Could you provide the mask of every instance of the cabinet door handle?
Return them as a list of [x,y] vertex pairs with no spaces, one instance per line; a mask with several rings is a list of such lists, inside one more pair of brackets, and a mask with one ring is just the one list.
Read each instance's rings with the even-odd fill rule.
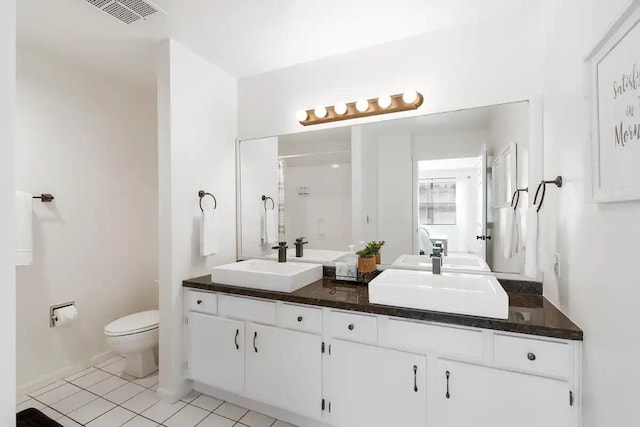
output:
[[198,300],[196,301],[199,306],[202,302],[202,300]]
[[236,332],[234,340],[235,346],[238,351],[239,348],[238,339],[239,333],[239,329],[236,329]]
[[297,319],[298,322],[302,322],[303,318],[302,316],[298,316]]
[[449,385],[450,371],[446,371],[445,376],[446,374],[446,392],[445,397],[448,399],[450,399]]
[[352,323],[348,325],[348,329],[350,330],[354,330],[354,324]]
[[529,352],[527,356],[528,360],[533,361],[537,360],[536,359],[536,355],[533,353]]
[[253,345],[255,353],[259,352],[258,351],[256,344],[257,335],[257,331],[254,331]]
[[417,365],[415,365],[413,366],[414,378],[414,392],[418,392],[417,381]]

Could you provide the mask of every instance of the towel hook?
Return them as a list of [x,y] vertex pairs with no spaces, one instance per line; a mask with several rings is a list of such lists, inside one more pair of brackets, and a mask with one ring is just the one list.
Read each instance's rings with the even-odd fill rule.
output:
[[553,180],[545,180],[541,181],[537,188],[534,199],[534,205],[536,205],[539,192],[542,187],[541,199],[540,203],[537,208],[537,212],[539,212],[543,204],[545,196],[546,190],[546,184],[553,184],[560,188],[561,188],[563,184],[563,180],[562,176],[558,176]]
[[511,207],[513,207],[515,211],[517,207],[519,202],[520,192],[528,192],[528,186],[527,188],[521,189],[516,189],[513,194],[511,203]]
[[270,200],[272,203],[272,210],[275,210],[275,204],[274,200],[270,197],[263,195],[262,195],[261,199],[264,203],[264,208],[266,212],[267,208],[267,200]]
[[54,196],[52,194],[44,193],[39,196],[34,196],[31,198],[36,199],[41,199],[42,202],[51,202],[54,200]]
[[217,201],[214,195],[210,193],[203,191],[205,190],[200,190],[198,193],[199,199],[200,197],[199,204],[200,208],[203,213],[204,211],[204,210],[202,206],[202,199],[207,195],[212,197],[214,201],[214,211],[217,207]]

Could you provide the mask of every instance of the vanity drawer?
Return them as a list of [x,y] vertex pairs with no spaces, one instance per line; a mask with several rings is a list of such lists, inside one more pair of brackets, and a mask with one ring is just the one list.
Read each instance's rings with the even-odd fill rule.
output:
[[483,352],[483,339],[481,331],[456,328],[389,319],[383,345],[422,353],[435,352],[441,355],[460,357],[467,359],[481,360]]
[[373,344],[377,344],[377,317],[371,316],[332,311],[330,314],[330,335],[335,338],[341,338],[347,340]]
[[281,304],[278,309],[278,326],[286,328],[318,334],[322,333],[322,309],[290,304]]
[[202,292],[194,291],[186,291],[186,306],[188,310],[200,312],[210,314],[217,314],[217,294],[213,293]]
[[230,296],[230,295],[221,294],[219,297],[219,304],[218,309],[219,315],[227,317],[259,323],[272,325],[276,325],[276,303],[260,300],[248,298]]
[[494,346],[495,356],[495,366],[500,367],[538,374],[556,376],[567,378],[571,376],[571,353],[569,344],[560,342],[555,342],[507,336],[496,334]]

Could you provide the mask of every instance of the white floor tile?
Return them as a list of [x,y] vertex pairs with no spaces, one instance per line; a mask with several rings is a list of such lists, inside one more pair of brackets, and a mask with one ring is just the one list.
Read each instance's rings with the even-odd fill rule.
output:
[[65,382],[66,381],[70,382],[88,374],[95,371],[97,369],[94,367],[90,367],[88,368],[83,370],[65,378]]
[[97,368],[103,369],[102,368],[119,361],[124,358],[122,356],[118,355],[119,356],[115,356],[99,364],[95,365],[96,369]]
[[98,398],[66,415],[70,418],[82,424],[86,424],[102,415],[115,407],[113,403],[101,398]]
[[65,427],[81,427],[81,425],[67,417],[63,417],[55,421]]
[[103,397],[117,404],[121,404],[126,401],[139,394],[148,389],[133,383],[128,382],[120,387],[104,395]]
[[212,412],[216,410],[224,401],[205,395],[201,395],[191,402],[191,404],[201,408]]
[[53,389],[47,392],[37,396],[37,400],[45,404],[50,406],[55,403],[81,391],[80,388],[72,384],[67,383],[59,387]]
[[123,424],[132,419],[136,416],[136,414],[128,410],[118,406],[107,412],[101,416],[87,424],[88,427],[119,427]]
[[157,384],[158,382],[158,374],[157,372],[155,373],[150,375],[144,378],[140,379],[135,379],[133,382],[144,387],[149,388]]
[[102,396],[128,383],[128,381],[115,376],[110,376],[110,377],[87,388],[87,390],[95,394]]
[[174,403],[170,403],[162,401],[160,401],[155,404],[140,414],[145,417],[155,421],[159,423],[162,423],[184,407],[187,403],[179,401]]
[[31,397],[27,395],[28,396],[17,397],[16,400],[16,405],[18,405],[31,399]]
[[54,409],[66,415],[75,410],[96,399],[98,397],[82,389],[81,391],[70,396],[62,400],[51,405]]
[[35,397],[39,396],[45,393],[68,383],[65,383],[67,382],[62,380],[48,385],[44,387],[30,393],[29,394],[30,396]]
[[193,427],[195,426],[210,414],[210,412],[194,406],[187,405],[167,420],[163,422],[163,425],[169,427]]
[[69,381],[73,384],[85,389],[93,385],[110,377],[111,374],[104,372],[100,370],[96,370],[76,379]]
[[250,427],[270,427],[274,423],[275,419],[254,411],[250,411],[242,417],[239,421],[244,424]]
[[122,426],[123,427],[156,427],[160,424],[158,424],[152,421],[141,416],[137,416]]
[[110,373],[115,374],[119,374],[123,372],[126,366],[126,359],[124,358],[119,358],[120,360],[101,368],[103,370]]
[[235,421],[225,418],[214,413],[210,415],[201,422],[197,427],[231,427],[235,425]]
[[29,399],[17,405],[16,406],[16,413],[26,409],[31,408],[40,409],[45,407],[45,405],[38,401],[33,399]]
[[64,416],[64,414],[62,414],[49,407],[45,407],[40,409],[40,411],[50,418],[54,420],[58,420],[60,418]]
[[192,390],[185,396],[180,399],[181,400],[188,403],[192,402],[195,399],[201,395],[202,394],[194,390]]
[[249,411],[245,408],[240,407],[227,402],[225,402],[219,407],[215,410],[215,414],[216,413],[223,416],[237,421]]
[[276,420],[272,427],[298,427],[280,420]]
[[124,402],[121,406],[125,407],[125,408],[137,413],[141,413],[159,401],[156,393],[150,390],[145,390],[145,391]]

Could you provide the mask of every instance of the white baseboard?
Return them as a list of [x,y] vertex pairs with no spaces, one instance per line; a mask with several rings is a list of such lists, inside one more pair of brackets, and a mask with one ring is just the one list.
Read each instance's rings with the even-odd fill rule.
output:
[[192,381],[182,381],[178,389],[173,390],[168,388],[160,387],[157,390],[158,397],[162,400],[168,402],[172,403],[177,401],[181,398],[189,393],[193,388]]
[[16,393],[18,399],[25,396],[32,391],[37,390],[50,384],[70,376],[87,368],[103,362],[119,354],[113,350],[109,350],[92,357],[88,360],[84,362],[72,364],[63,368],[47,374],[36,379],[19,385],[17,386]]

